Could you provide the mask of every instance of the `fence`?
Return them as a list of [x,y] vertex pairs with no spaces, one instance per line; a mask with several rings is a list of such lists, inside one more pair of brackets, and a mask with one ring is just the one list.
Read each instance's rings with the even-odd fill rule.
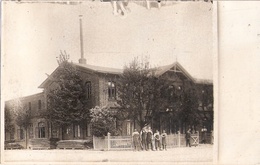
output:
[[[133,149],[132,142],[132,137],[130,136],[110,136],[109,132],[108,134],[109,135],[102,138],[100,137],[93,137],[93,144],[94,150],[129,150]],[[167,136],[167,148],[182,147],[186,146],[186,143],[185,134],[171,134]],[[199,143],[199,133],[195,134],[191,134],[191,140],[190,142],[192,146],[197,146]]]

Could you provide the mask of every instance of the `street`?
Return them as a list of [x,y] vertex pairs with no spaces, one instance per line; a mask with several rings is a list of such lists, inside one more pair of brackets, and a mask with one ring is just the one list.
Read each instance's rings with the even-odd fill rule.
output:
[[213,160],[213,145],[202,145],[195,147],[175,148],[171,148],[166,151],[113,151],[104,151],[82,150],[6,150],[4,153],[4,160],[6,163],[10,162],[14,162],[18,163],[27,164],[31,162],[35,164],[35,162],[44,162],[49,164],[51,162],[78,162],[77,164],[89,162],[95,163],[96,162],[110,162],[110,164],[113,162],[135,162],[135,164],[140,163],[151,162],[149,163],[158,162],[166,163],[173,162],[183,163],[188,162],[188,164],[195,162],[200,162],[204,164],[210,164]]

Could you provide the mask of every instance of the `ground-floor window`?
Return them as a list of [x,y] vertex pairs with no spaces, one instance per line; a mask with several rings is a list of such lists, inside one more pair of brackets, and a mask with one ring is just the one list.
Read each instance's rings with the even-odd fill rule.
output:
[[11,126],[10,131],[10,140],[13,140],[14,138],[15,133],[14,128],[14,126]]
[[127,131],[127,135],[131,135],[131,122],[129,121],[127,121],[126,126]]
[[45,138],[45,123],[44,122],[40,122],[39,124],[38,122],[38,138]]
[[18,129],[17,132],[17,136],[19,140],[23,140],[24,138],[24,134],[23,129]]
[[91,124],[87,124],[86,131],[86,136],[91,136],[91,128],[92,130]]
[[29,124],[29,129],[28,127],[29,133],[29,139],[30,139],[34,138],[33,131],[33,124],[31,124],[33,123]]
[[80,129],[80,125],[74,125],[74,137],[80,137],[81,132]]

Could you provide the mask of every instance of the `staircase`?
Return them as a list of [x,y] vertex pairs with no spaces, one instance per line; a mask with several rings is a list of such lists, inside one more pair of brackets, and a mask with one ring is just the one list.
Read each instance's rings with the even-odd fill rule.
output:
[[49,139],[43,138],[36,138],[34,139],[29,139],[28,148],[34,150],[45,150],[50,149],[50,143]]

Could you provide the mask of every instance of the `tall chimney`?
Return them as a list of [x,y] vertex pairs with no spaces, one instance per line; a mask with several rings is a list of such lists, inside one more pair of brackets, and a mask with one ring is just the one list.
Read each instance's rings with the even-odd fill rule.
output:
[[84,57],[84,51],[83,44],[84,46],[83,42],[83,38],[82,25],[82,15],[79,15],[80,30],[80,44],[81,58],[79,59],[79,63],[82,64],[86,64],[86,59]]

